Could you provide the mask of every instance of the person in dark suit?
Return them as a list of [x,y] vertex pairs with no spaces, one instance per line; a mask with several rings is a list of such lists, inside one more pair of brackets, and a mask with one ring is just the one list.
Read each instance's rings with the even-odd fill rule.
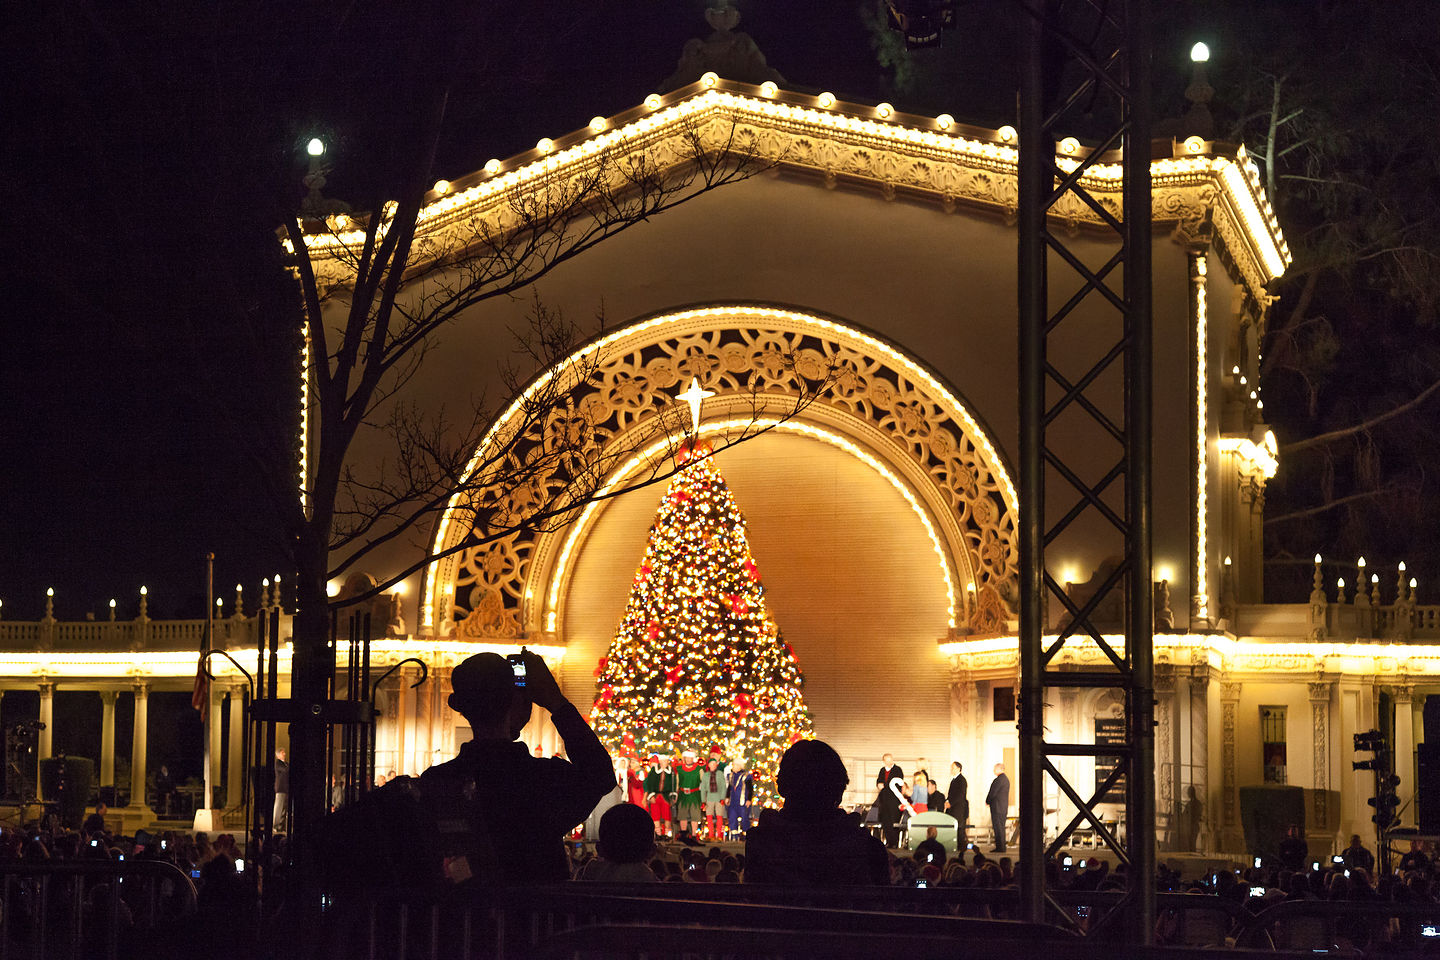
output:
[[994,767],[995,777],[987,793],[986,803],[990,810],[995,845],[992,852],[1004,853],[1006,849],[1006,821],[1010,800],[1010,782],[1003,765],[998,763]]
[[889,847],[897,847],[899,842],[899,826],[901,803],[899,796],[890,787],[891,781],[897,778],[903,780],[903,771],[894,761],[893,755],[887,752],[882,758],[882,767],[877,775],[879,823],[881,827],[885,845]]
[[958,841],[962,848],[968,842],[967,823],[969,814],[968,783],[962,772],[964,766],[958,761],[951,764],[952,778],[945,794],[947,801],[947,812],[958,820]]

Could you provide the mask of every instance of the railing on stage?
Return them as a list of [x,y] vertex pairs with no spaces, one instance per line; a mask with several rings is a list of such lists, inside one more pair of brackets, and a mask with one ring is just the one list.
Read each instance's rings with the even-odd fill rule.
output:
[[121,944],[138,930],[152,929],[163,923],[195,912],[197,891],[190,877],[168,862],[143,860],[117,861],[100,860],[0,862],[0,960],[21,957],[31,960],[58,958],[117,958]]

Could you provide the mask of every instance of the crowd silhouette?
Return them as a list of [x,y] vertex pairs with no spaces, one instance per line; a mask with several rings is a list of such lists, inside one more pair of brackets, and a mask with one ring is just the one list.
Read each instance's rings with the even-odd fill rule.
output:
[[[842,759],[822,740],[799,740],[783,754],[776,784],[783,806],[763,809],[739,845],[676,843],[658,827],[652,810],[637,803],[594,732],[562,694],[541,658],[528,652],[510,660],[488,653],[469,658],[454,670],[450,706],[468,719],[475,734],[455,758],[414,778],[398,776],[325,819],[316,839],[326,911],[345,919],[347,905],[375,904],[377,896],[440,896],[461,904],[496,888],[546,884],[747,884],[779,890],[899,887],[951,890],[932,905],[940,913],[981,918],[1013,918],[1015,900],[964,891],[1003,891],[1018,884],[1012,860],[959,838],[958,850],[931,826],[912,851],[890,849],[863,824],[863,812],[840,807],[849,779]],[[81,903],[87,938],[109,929],[120,930],[129,955],[236,957],[272,953],[296,915],[286,875],[296,870],[283,835],[254,846],[248,863],[232,834],[111,835],[99,810],[78,830],[63,829],[53,817],[35,828],[0,832],[0,866],[89,861],[160,861],[176,868],[173,880],[115,891],[124,875],[90,872],[39,898],[34,885],[7,880],[3,887],[6,951],[15,956],[75,919],[61,916],[69,904]],[[1233,919],[1205,935],[1214,947],[1231,943],[1240,921],[1276,904],[1303,901],[1440,904],[1440,876],[1430,850],[1417,838],[1392,873],[1376,876],[1374,856],[1356,836],[1340,855],[1301,863],[1291,850],[1243,870],[1224,869],[1188,879],[1162,866],[1154,880],[1157,890],[1215,898]],[[1128,889],[1124,865],[1079,850],[1045,861],[1046,883],[1050,890],[1101,894]],[[518,738],[534,703],[548,711],[564,743],[565,757],[535,757]],[[1393,934],[1395,921],[1358,917],[1338,922],[1339,940],[1362,947]],[[1159,942],[1196,942],[1174,909],[1161,911],[1156,933]],[[966,800],[963,773],[952,766],[950,809]],[[723,810],[702,806],[708,832],[719,828]],[[198,892],[194,912],[187,912],[186,876]],[[889,761],[876,782],[886,785],[899,770]],[[932,797],[945,805],[939,783],[926,779]],[[587,821],[593,834],[578,843],[575,831]],[[1304,851],[1298,831],[1288,846]],[[1074,921],[1083,930],[1088,915],[1077,912]]]

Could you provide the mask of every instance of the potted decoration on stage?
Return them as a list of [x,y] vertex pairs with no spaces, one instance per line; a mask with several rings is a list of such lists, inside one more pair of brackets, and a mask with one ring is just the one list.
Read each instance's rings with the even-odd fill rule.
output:
[[631,589],[624,616],[597,672],[597,692],[590,723],[612,753],[622,748],[628,734],[642,754],[672,754],[724,742],[749,759],[759,803],[771,799],[780,757],[790,744],[813,733],[802,691],[803,679],[792,649],[784,642],[767,608],[760,572],[748,546],[745,521],[705,442],[698,440],[698,399],[707,395],[695,381],[681,398],[691,401],[694,430],[676,454],[678,469],[664,493]]

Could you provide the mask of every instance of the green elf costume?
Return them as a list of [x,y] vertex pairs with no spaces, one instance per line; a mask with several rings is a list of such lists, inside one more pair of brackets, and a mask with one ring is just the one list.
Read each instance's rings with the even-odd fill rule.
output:
[[684,834],[694,835],[703,823],[701,785],[702,767],[694,750],[685,750],[676,771],[677,797],[675,816]]

